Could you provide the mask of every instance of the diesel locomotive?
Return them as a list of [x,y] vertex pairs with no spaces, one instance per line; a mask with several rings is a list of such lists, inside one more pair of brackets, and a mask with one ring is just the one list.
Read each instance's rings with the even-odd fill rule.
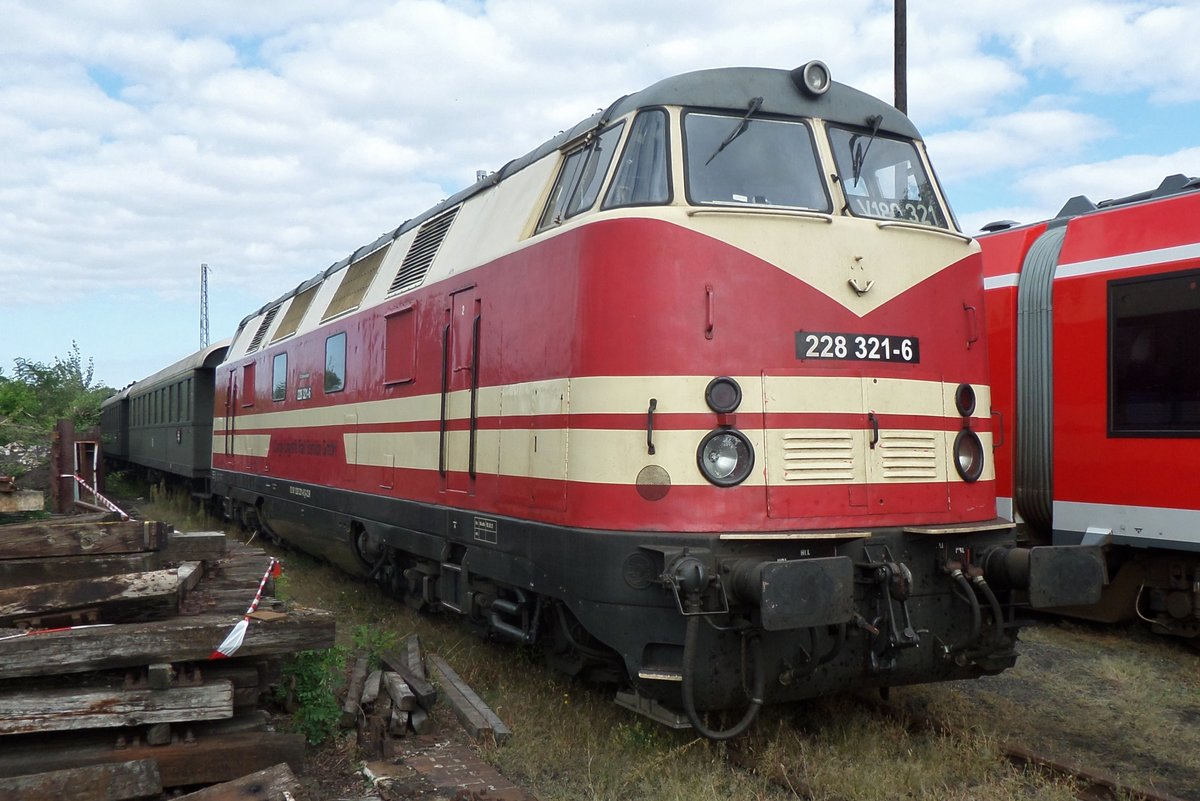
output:
[[1096,545],[1105,551],[1108,578],[1099,604],[1062,611],[1107,623],[1141,618],[1156,632],[1194,638],[1200,635],[1200,489],[1195,466],[1200,458],[1200,376],[1190,351],[1191,337],[1200,325],[1200,180],[1174,174],[1153,190],[1096,204],[1081,195],[1069,200],[1054,219],[1021,226],[1006,221],[988,225],[980,239],[983,248],[994,409],[1007,432],[995,452],[999,508],[1004,517],[1019,522],[1030,541]]
[[896,109],[832,79],[820,61],[792,70],[727,68],[677,75],[627,96],[262,306],[241,322],[215,375],[209,487],[228,515],[375,581],[412,605],[458,612],[496,637],[539,646],[550,664],[571,674],[617,682],[619,703],[667,723],[721,739],[744,731],[762,705],[837,691],[979,676],[1013,665],[1017,607],[1089,603],[1099,595],[1102,565],[1094,546],[1016,547],[1013,523],[997,518],[980,246],[959,231],[914,125]]

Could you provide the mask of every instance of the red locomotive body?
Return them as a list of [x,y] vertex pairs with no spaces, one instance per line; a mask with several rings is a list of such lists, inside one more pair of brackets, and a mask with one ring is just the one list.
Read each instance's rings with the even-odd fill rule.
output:
[[[731,69],[679,75],[626,98],[332,267],[244,320],[218,373],[212,487],[234,515],[373,578],[413,603],[455,610],[501,637],[538,643],[559,668],[622,680],[621,703],[715,737],[744,729],[764,701],[802,698],[853,685],[879,686],[971,676],[1003,669],[1014,660],[1011,605],[1026,596],[1037,605],[1086,600],[1099,585],[1098,564],[1089,549],[1015,549],[1010,525],[996,519],[980,255],[973,241],[956,230],[911,122],[887,105],[836,83],[817,61],[795,71]],[[739,724],[722,732],[705,728],[697,709],[748,708]]]
[[1200,550],[1200,493],[1193,470],[1200,431],[1200,375],[1189,352],[1191,337],[1200,322],[1200,198],[1193,181],[1174,175],[1155,191],[1094,206],[1084,198],[1073,198],[1055,220],[999,231],[980,237],[985,261],[994,409],[1005,430],[995,454],[1001,514],[1022,521],[1035,540],[1102,545],[1108,552],[1110,580],[1099,605],[1071,612],[1110,622],[1140,615],[1158,630],[1188,636],[1200,633],[1200,578],[1196,553]]

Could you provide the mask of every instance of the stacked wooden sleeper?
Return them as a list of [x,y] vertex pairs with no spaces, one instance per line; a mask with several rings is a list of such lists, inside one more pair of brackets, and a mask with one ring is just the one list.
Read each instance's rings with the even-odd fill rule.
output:
[[[180,533],[163,524],[89,516],[0,526],[0,779],[10,784],[24,777],[28,792],[10,791],[5,797],[38,799],[36,774],[127,764],[129,776],[146,774],[141,762],[152,760],[162,788],[226,782],[284,762],[299,770],[304,752],[303,736],[266,731],[266,714],[256,709],[263,692],[277,679],[279,657],[296,651],[331,647],[334,640],[334,619],[327,611],[283,608],[270,599],[259,607],[270,620],[252,619],[240,648],[231,657],[213,660],[214,650],[245,613],[271,560],[263,551],[228,540],[220,532]],[[79,791],[116,785],[79,776]],[[114,789],[105,795],[71,797],[119,799]]]

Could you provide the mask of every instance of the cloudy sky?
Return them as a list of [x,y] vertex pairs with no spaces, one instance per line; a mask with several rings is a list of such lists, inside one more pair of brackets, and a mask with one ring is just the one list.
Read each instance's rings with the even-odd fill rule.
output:
[[[476,169],[494,170],[617,98],[669,75],[700,68],[742,65],[790,68],[816,57],[827,62],[836,79],[892,100],[892,6],[890,0],[754,0],[590,0],[196,0],[0,0],[0,369],[10,376],[14,357],[50,362],[77,342],[101,381],[117,388],[199,348],[199,264],[210,264],[210,338],[229,336],[241,318],[380,234],[475,180]],[[1200,31],[1200,3],[1091,0],[909,0],[909,113],[923,133],[959,220],[969,233],[995,218],[1032,221],[1053,215],[1070,196],[1117,197],[1156,186],[1167,173],[1200,174],[1200,53],[1189,32]]]

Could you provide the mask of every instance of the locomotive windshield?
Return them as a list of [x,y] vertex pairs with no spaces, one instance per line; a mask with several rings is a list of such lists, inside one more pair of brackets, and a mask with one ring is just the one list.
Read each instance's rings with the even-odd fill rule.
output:
[[683,118],[687,165],[688,197],[692,204],[714,204],[778,206],[830,212],[831,205],[822,181],[810,127],[802,122],[755,119],[740,115],[720,115],[704,113],[689,113]]
[[829,134],[840,179],[851,213],[856,216],[899,220],[948,229],[946,216],[939,204],[928,176],[912,142],[880,136],[875,132],[861,132],[831,127]]

